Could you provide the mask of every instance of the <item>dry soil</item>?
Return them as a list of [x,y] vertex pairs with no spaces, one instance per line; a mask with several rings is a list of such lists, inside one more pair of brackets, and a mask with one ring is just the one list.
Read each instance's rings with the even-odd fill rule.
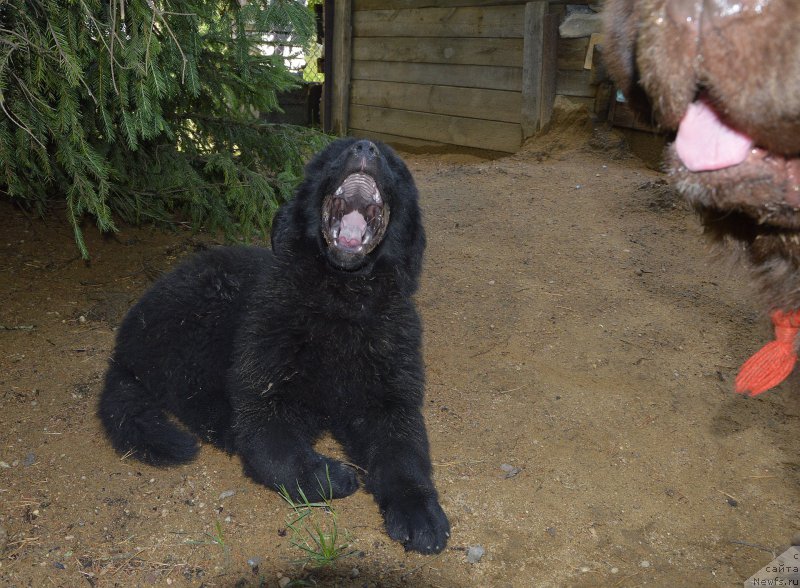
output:
[[[304,563],[285,524],[291,509],[279,496],[244,477],[238,460],[207,446],[194,463],[171,469],[154,469],[113,453],[93,413],[116,329],[126,310],[158,275],[196,248],[214,242],[214,237],[127,227],[108,239],[87,228],[92,264],[80,261],[62,213],[38,221],[5,203],[0,206],[0,582],[4,586],[260,586],[297,585],[462,587],[595,586],[731,586],[740,584],[785,548],[798,528],[800,381],[795,375],[776,390],[754,399],[735,396],[731,383],[739,364],[771,335],[741,273],[717,261],[706,251],[697,221],[660,175],[626,152],[613,135],[576,126],[553,132],[512,156],[492,160],[467,153],[405,155],[420,188],[429,242],[418,304],[425,324],[426,416],[440,497],[453,526],[449,547],[437,557],[408,554],[386,536],[374,501],[362,491],[335,503],[341,538],[354,552],[321,572]],[[484,557],[470,564],[467,551],[482,546]]]

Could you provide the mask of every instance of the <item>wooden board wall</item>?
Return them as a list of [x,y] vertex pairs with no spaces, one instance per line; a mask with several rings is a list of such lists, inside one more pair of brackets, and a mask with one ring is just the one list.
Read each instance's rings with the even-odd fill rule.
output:
[[[408,138],[411,145],[421,140],[508,152],[518,151],[523,139],[523,130],[532,133],[525,105],[530,102],[523,79],[526,3],[518,0],[350,0],[352,4],[351,25],[351,54],[347,133],[355,136]],[[588,75],[583,69],[586,45],[579,39],[559,43],[557,56],[559,73],[555,74],[555,64],[550,65],[555,93],[584,96],[589,94]]]

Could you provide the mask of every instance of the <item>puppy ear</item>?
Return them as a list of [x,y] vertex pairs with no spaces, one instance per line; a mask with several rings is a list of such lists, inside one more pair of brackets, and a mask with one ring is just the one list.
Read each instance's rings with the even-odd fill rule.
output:
[[402,222],[402,228],[394,232],[394,237],[397,241],[397,246],[391,250],[403,253],[396,261],[394,266],[405,293],[409,296],[416,291],[420,274],[422,269],[424,252],[426,245],[426,238],[422,220],[422,215],[419,205],[419,196],[413,176],[403,160],[392,148],[385,144],[375,141],[376,145],[386,158],[394,178],[393,185],[399,192],[399,198],[395,205],[401,208],[402,212],[398,211],[397,220],[389,222]]
[[426,237],[419,208],[415,206],[415,209],[412,214],[412,231],[408,233],[409,243],[406,264],[406,271],[408,278],[408,293],[411,294],[417,289],[419,276],[422,270],[424,251],[426,247]]
[[610,74],[632,108],[641,115],[649,115],[651,108],[650,100],[639,83],[640,78],[637,63],[637,47],[641,17],[639,6],[642,2],[635,0],[607,0],[604,6],[603,15],[605,32],[603,46],[604,59]]
[[273,253],[278,254],[284,252],[295,235],[294,226],[292,219],[294,213],[296,198],[293,199],[283,204],[278,210],[272,220],[271,233],[271,245]]

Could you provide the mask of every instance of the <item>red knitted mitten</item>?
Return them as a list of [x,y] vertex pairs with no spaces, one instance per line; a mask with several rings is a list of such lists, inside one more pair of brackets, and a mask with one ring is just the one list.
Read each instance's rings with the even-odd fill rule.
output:
[[800,310],[787,313],[776,311],[771,315],[775,333],[775,340],[768,343],[746,361],[742,366],[735,380],[735,391],[753,396],[760,394],[776,386],[789,376],[793,369],[797,360],[797,353],[795,347],[795,340],[800,329]]

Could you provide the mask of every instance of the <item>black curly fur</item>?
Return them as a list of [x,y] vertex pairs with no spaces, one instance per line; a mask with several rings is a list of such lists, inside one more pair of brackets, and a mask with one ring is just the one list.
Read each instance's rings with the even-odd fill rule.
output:
[[283,486],[296,497],[298,486],[311,495],[330,482],[334,498],[352,494],[360,484],[352,467],[314,452],[313,443],[325,429],[340,441],[352,462],[365,470],[365,486],[374,496],[384,516],[388,534],[411,550],[432,554],[445,548],[450,529],[432,481],[428,442],[421,411],[424,388],[420,321],[411,296],[417,288],[425,242],[415,185],[409,171],[397,155],[382,143],[373,144],[379,154],[373,175],[392,214],[382,242],[359,262],[342,265],[323,238],[320,213],[324,197],[334,190],[365,143],[347,139],[334,142],[312,160],[294,199],[279,210],[272,231],[273,251],[252,247],[217,248],[198,254],[158,281],[130,311],[120,327],[99,407],[99,415],[115,449],[155,465],[185,463],[197,455],[196,436],[241,457],[247,475],[273,489]]

